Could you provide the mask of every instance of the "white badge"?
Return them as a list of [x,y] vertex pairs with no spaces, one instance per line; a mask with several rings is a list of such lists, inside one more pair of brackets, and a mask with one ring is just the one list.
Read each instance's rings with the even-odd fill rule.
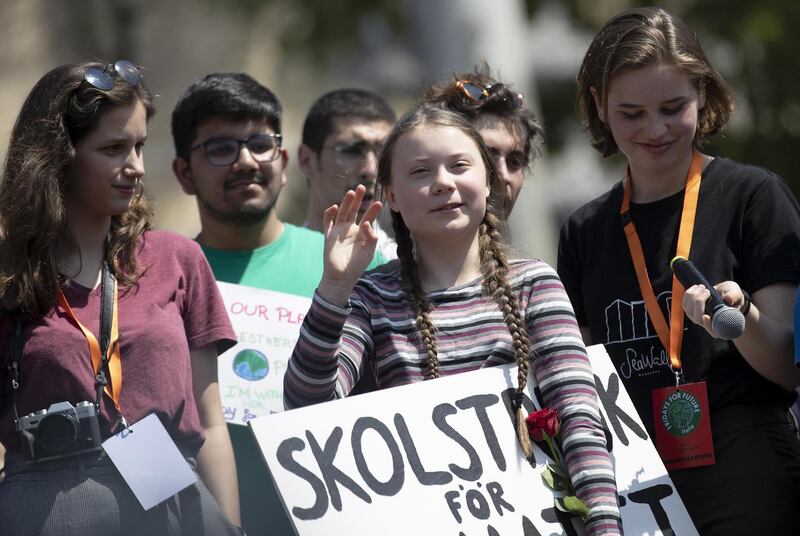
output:
[[196,482],[197,476],[183,456],[155,414],[150,414],[127,429],[106,440],[102,445],[107,454],[145,510],[149,509]]

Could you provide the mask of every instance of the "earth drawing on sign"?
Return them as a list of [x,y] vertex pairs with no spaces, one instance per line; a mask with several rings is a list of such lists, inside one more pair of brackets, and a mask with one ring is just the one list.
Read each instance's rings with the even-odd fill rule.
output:
[[248,381],[257,381],[266,377],[269,371],[269,362],[265,355],[260,351],[253,349],[245,349],[238,352],[235,356],[232,363],[233,369],[236,375]]

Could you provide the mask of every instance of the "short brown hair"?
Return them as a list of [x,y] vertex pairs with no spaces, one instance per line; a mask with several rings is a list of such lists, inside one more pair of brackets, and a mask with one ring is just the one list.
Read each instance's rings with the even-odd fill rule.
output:
[[683,20],[660,8],[649,7],[626,10],[608,21],[594,38],[587,51],[577,76],[578,90],[577,105],[581,116],[592,137],[591,144],[606,157],[615,154],[619,150],[610,131],[600,118],[591,90],[595,89],[601,101],[605,103],[610,82],[616,74],[661,62],[675,65],[689,76],[697,89],[705,92],[706,104],[699,112],[698,125],[693,145],[700,147],[705,141],[723,128],[733,110],[733,96],[728,86],[707,58],[694,32]]

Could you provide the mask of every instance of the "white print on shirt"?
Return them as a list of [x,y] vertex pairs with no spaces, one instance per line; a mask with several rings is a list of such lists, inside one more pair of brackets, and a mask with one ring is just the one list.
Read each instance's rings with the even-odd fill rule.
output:
[[[643,300],[628,302],[618,299],[605,309],[605,317],[607,333],[605,344],[621,343],[658,337],[653,328]],[[666,309],[668,317],[671,310],[671,302],[672,294],[670,290],[657,295],[657,301],[661,307],[662,311]]]
[[[661,345],[657,343],[658,336],[649,319],[645,304],[643,300],[628,302],[618,299],[605,308],[606,336],[605,344],[609,345],[626,343],[651,339],[656,339],[656,343],[650,346],[649,352],[639,353],[636,348],[625,347],[625,360],[618,366],[622,378],[629,379],[633,376],[642,377],[663,372],[664,368],[670,369],[669,359],[666,352]],[[657,295],[657,301],[668,318],[671,312],[672,296],[671,290]]]
[[619,371],[621,376],[626,379],[630,379],[634,372],[640,377],[661,373],[663,368],[670,368],[668,356],[662,346],[657,350],[654,346],[650,346],[649,354],[639,354],[634,348],[625,348],[625,360],[619,367]]

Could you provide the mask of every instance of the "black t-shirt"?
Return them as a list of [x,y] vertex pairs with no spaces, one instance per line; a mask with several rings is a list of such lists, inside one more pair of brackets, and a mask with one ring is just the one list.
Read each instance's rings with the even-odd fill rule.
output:
[[[669,357],[649,319],[638,284],[619,213],[623,190],[621,181],[607,193],[575,211],[562,226],[558,254],[558,272],[572,301],[579,324],[589,328],[592,342],[604,344],[648,430],[652,433],[652,389],[674,385],[674,377],[669,364]],[[689,258],[713,284],[732,279],[751,294],[775,282],[800,282],[800,207],[783,180],[769,171],[718,157],[707,166],[703,173],[695,225]],[[712,338],[705,330],[686,318],[681,355],[686,382],[707,380],[711,412],[732,403],[789,403],[794,395],[762,377],[750,367],[732,343]],[[652,286],[667,321],[670,317],[672,278],[669,262],[675,255],[684,191],[651,203],[631,204],[631,214],[641,241]]]

